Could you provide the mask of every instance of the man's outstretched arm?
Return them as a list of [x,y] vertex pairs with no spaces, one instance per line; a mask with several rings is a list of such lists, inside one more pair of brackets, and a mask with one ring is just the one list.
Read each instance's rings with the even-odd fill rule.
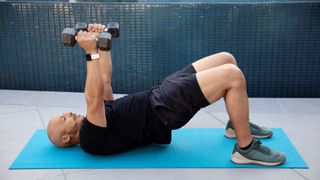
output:
[[109,101],[114,100],[112,87],[111,83],[112,79],[112,67],[111,52],[109,51],[100,51],[99,49],[100,61],[100,66],[101,74],[103,82],[104,88],[103,97],[104,95],[104,100]]
[[[111,55],[110,51],[100,51],[99,49],[100,63],[100,70],[103,82],[104,87],[104,91],[103,94],[104,100],[111,101],[109,100],[114,100],[112,86],[111,87],[112,73],[112,64]],[[99,24],[89,24],[88,28],[88,32],[92,32],[96,37],[97,38],[101,32],[102,32],[105,30],[106,26]]]
[[[87,106],[87,117],[90,122],[98,126],[103,127],[107,127],[107,123],[105,115],[104,100],[104,86],[103,79],[101,75],[101,71],[99,59],[95,60],[87,61],[87,72],[85,88],[85,95]],[[96,38],[93,33],[80,31],[77,36],[77,40],[79,44],[79,46],[85,50],[86,54],[97,54],[98,52]]]

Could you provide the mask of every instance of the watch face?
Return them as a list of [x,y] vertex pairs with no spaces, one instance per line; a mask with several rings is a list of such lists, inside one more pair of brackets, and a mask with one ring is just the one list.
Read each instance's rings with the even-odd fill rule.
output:
[[92,54],[91,57],[92,60],[99,59],[99,54]]
[[86,59],[87,61],[96,60],[100,58],[99,54],[98,53],[96,54],[86,54]]

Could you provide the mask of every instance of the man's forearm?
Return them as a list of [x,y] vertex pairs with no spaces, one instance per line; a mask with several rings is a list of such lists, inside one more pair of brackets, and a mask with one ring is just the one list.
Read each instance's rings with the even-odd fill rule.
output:
[[111,55],[110,51],[99,51],[100,59],[101,76],[103,81],[104,91],[103,89],[104,100],[113,100],[113,92],[111,84],[112,78],[112,64]]
[[87,103],[88,104],[95,104],[98,102],[103,102],[103,93],[104,89],[103,80],[101,76],[101,73],[100,64],[99,60],[94,60],[92,61],[87,61],[87,74],[85,88],[85,95]]

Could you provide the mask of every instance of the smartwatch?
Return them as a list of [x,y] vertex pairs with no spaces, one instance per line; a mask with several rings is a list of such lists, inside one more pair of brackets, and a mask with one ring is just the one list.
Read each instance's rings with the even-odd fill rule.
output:
[[98,53],[96,54],[86,54],[86,59],[87,61],[96,60],[100,58],[99,54]]

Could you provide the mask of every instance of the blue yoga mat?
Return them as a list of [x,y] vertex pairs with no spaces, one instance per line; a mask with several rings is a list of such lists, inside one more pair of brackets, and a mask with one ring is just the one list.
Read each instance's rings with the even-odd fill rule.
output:
[[[88,154],[81,150],[79,146],[68,148],[58,148],[52,145],[48,140],[46,130],[37,130],[22,151],[11,165],[10,169],[24,169],[81,168],[260,168],[265,166],[251,165],[240,165],[232,163],[230,159],[235,140],[224,137],[224,129],[218,128],[183,128],[178,130],[173,131],[173,142],[169,145],[151,145],[137,148],[128,152],[106,156],[97,156]],[[283,165],[272,168],[308,168],[307,164],[303,160],[282,129],[273,129],[274,135],[271,139],[262,139],[263,143],[277,150],[283,151],[287,156],[287,160]]]

